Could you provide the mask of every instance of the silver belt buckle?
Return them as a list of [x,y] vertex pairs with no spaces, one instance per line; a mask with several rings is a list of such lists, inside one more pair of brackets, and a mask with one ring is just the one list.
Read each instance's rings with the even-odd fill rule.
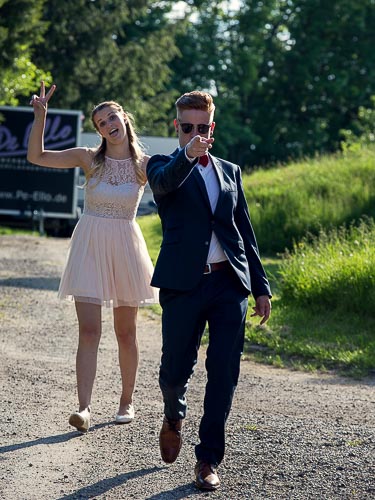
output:
[[202,274],[206,275],[204,274],[210,274],[212,272],[211,268],[211,264],[207,263],[209,264],[206,264],[208,268],[208,271],[206,271]]

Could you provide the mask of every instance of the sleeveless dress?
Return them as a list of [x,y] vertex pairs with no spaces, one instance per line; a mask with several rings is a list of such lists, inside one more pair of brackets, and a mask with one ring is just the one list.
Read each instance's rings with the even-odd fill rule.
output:
[[153,267],[141,229],[135,219],[144,188],[137,182],[132,159],[118,160],[106,157],[105,166],[99,179],[95,176],[91,178],[85,188],[84,211],[72,234],[67,259],[62,276],[58,293],[59,298],[91,303],[109,307],[130,306],[135,307],[158,302],[158,289],[151,287],[150,283],[153,272]]

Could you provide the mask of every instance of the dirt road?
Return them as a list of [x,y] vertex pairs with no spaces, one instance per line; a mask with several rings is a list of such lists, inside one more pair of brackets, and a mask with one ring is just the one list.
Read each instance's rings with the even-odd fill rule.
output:
[[0,372],[1,392],[0,423],[0,498],[4,500],[111,499],[137,499],[162,500],[192,498],[199,496],[215,499],[375,499],[375,379],[352,381],[332,375],[309,374],[276,369],[246,361],[242,363],[240,381],[227,427],[227,448],[225,458],[218,471],[223,485],[216,493],[200,493],[193,485],[194,452],[205,381],[203,348],[200,354],[200,361],[189,389],[189,413],[184,425],[184,445],[177,462],[169,467],[159,457],[158,437],[162,416],[162,403],[157,380],[160,355],[160,320],[148,310],[142,310],[139,321],[140,365],[135,396],[136,418],[132,424],[120,426],[113,423],[120,391],[116,344],[112,328],[112,311],[105,310],[103,316],[103,335],[100,348],[97,378],[93,398],[93,426],[88,434],[80,435],[68,426],[68,416],[76,407],[75,378],[75,356],[77,333],[74,305],[57,301],[56,292],[69,240],[21,236],[0,236]]

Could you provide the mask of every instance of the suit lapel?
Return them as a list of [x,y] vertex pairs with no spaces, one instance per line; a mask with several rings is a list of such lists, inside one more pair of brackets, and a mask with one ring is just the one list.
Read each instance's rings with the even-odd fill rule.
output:
[[219,185],[220,195],[222,191],[225,190],[225,185],[224,180],[222,167],[221,163],[217,158],[211,157],[212,163],[213,163],[213,167],[215,171],[219,182]]
[[213,163],[213,167],[216,173],[218,179],[219,185],[219,194],[215,210],[215,213],[220,205],[221,198],[223,195],[224,190],[225,192],[225,185],[222,166],[220,161],[217,158],[211,157],[211,159]]
[[196,183],[197,182],[200,191],[203,197],[205,203],[210,211],[211,213],[211,207],[205,183],[198,169],[194,167],[193,176],[193,177]]

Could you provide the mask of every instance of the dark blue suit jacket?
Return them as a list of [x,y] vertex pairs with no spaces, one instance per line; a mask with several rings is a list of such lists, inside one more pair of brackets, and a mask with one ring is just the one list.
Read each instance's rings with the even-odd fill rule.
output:
[[204,181],[195,166],[197,160],[192,163],[186,159],[185,150],[177,150],[169,156],[155,155],[150,158],[147,168],[147,177],[155,199],[162,225],[163,239],[151,284],[156,287],[180,290],[188,290],[194,288],[202,277],[207,258],[212,231],[214,231],[229,261],[245,289],[256,298],[261,295],[271,296],[269,284],[260,260],[255,236],[251,223],[242,185],[240,167],[224,160],[210,156],[218,178],[220,191],[216,209],[212,212]]

